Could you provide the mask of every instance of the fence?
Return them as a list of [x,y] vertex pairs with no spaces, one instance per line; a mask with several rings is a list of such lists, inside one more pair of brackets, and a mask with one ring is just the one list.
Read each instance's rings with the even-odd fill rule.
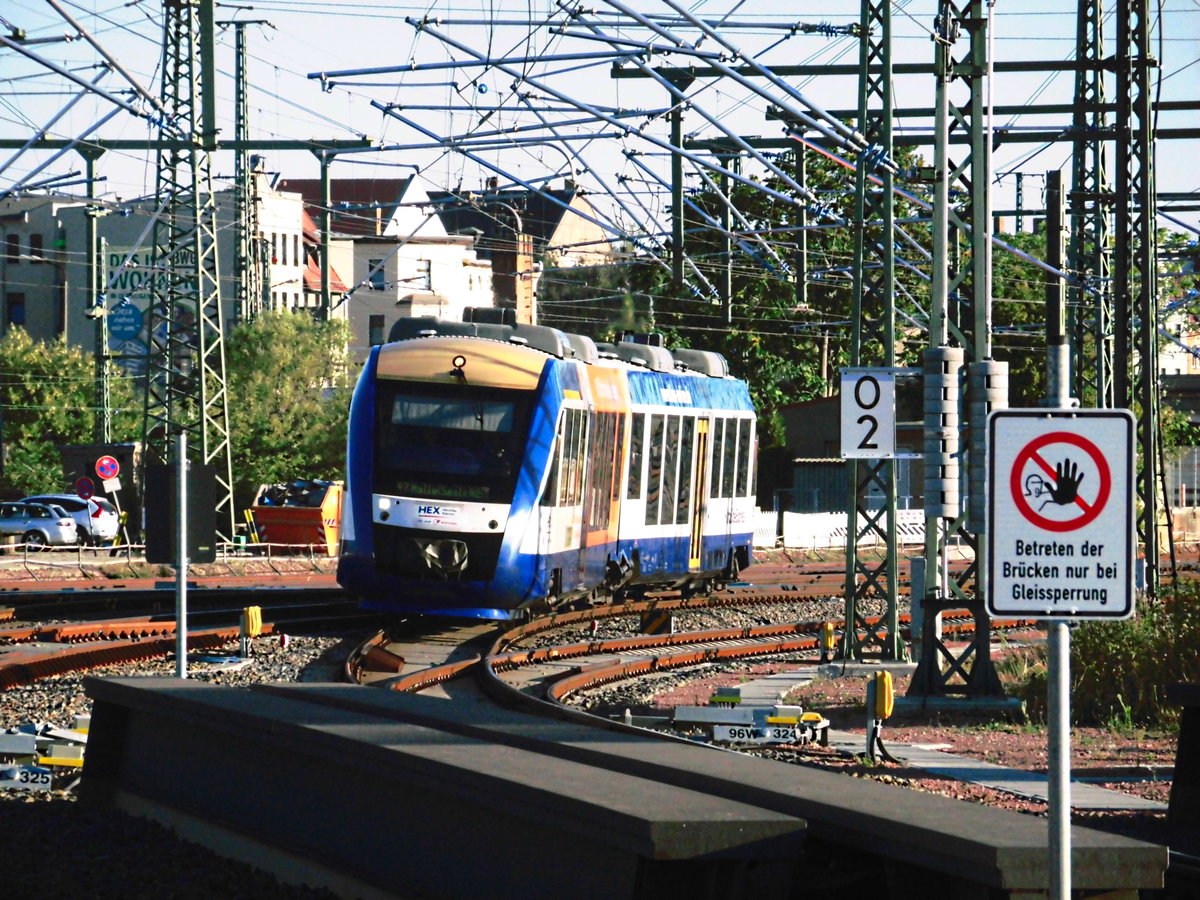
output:
[[[70,545],[54,546],[9,542],[0,544],[0,582],[4,581],[11,570],[22,570],[23,577],[38,581],[64,577],[69,572],[79,572],[86,578],[146,578],[150,572],[164,573],[174,567],[146,563],[143,544],[120,544],[101,546]],[[293,563],[307,563],[314,571],[327,572],[336,561],[329,558],[326,545],[321,543],[303,545],[260,543],[252,544],[217,542],[217,561],[209,566],[224,566],[231,574],[237,574],[233,564],[255,562],[264,564],[279,574],[285,573],[276,563],[294,571]],[[192,563],[193,570],[205,567]]]
[[[845,547],[847,542],[847,515],[843,513],[799,513],[783,512],[783,547],[797,549],[824,549]],[[896,514],[897,543],[905,546],[925,544],[925,523],[923,510],[898,510]],[[884,541],[873,531],[863,534],[868,520],[860,516],[858,522],[858,543],[881,545]]]

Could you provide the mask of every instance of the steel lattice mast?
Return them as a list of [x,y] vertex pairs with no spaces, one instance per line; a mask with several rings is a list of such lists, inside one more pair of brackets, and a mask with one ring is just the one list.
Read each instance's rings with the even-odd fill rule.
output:
[[1118,251],[1114,268],[1115,392],[1118,404],[1133,409],[1137,418],[1136,441],[1140,453],[1137,482],[1137,538],[1143,545],[1147,568],[1147,590],[1153,594],[1158,586],[1159,536],[1159,448],[1157,253],[1153,106],[1151,70],[1157,65],[1151,47],[1148,0],[1121,0],[1117,17],[1117,198],[1121,206],[1116,217]]
[[[984,468],[987,413],[1007,403],[1007,367],[991,358],[991,218],[989,178],[991,172],[989,14],[984,0],[971,0],[962,6],[943,0],[935,23],[936,131],[933,218],[934,253],[929,326],[930,347],[925,356],[925,465],[924,488],[926,519],[925,578],[922,593],[924,619],[918,666],[908,691],[911,696],[931,696],[960,689],[973,696],[1004,694],[990,661],[989,619],[984,602],[986,562]],[[939,611],[967,608],[975,621],[975,639],[957,656],[941,641],[935,621]],[[946,539],[958,532],[975,546],[975,561],[964,577],[952,580],[945,566]],[[968,509],[962,510],[960,422],[964,414],[970,428],[967,452]],[[968,154],[956,162],[949,159],[949,133],[959,128],[968,135]],[[967,90],[966,102],[956,106],[949,101],[950,86],[960,80]],[[951,52],[965,31],[967,45],[962,60],[956,60]],[[967,358],[968,400],[961,400],[961,368]],[[973,577],[976,591],[969,593],[963,585]],[[951,200],[952,191],[965,198],[961,205]]]
[[154,229],[154,280],[148,312],[147,387],[143,424],[143,442],[147,464],[166,463],[177,435],[186,434],[190,457],[215,469],[217,530],[222,540],[233,539],[232,470],[217,249],[217,211],[211,176],[211,151],[216,145],[214,82],[214,0],[168,0],[164,5],[162,100],[171,118],[167,124],[185,140],[157,151],[157,196],[166,203]]
[[[886,166],[876,175],[867,158],[892,159],[892,82],[890,1],[863,0],[861,18],[858,128],[879,154],[862,154],[855,170],[854,259],[853,321],[861,324],[851,331],[850,366],[896,366],[895,255],[893,174]],[[896,510],[897,506],[896,468],[894,459],[864,460],[848,459],[848,517],[846,557],[845,610],[846,630],[841,651],[848,658],[859,658],[866,647],[877,648],[885,659],[901,659],[907,654],[899,631]],[[876,624],[869,624],[859,610],[859,601],[870,594],[886,598],[886,610]],[[874,541],[859,543],[862,533],[879,538],[887,549],[883,557],[863,553]],[[867,500],[873,484],[883,496],[882,506],[873,510]]]
[[[262,312],[264,304],[264,274],[267,262],[259,227],[259,208],[258,183],[249,151],[240,147],[234,154],[236,236],[237,248],[232,259],[235,319],[238,323],[250,319]],[[245,30],[248,25],[267,24],[265,20],[240,20],[227,23],[235,29],[235,139],[239,144],[249,139],[248,117],[249,113],[247,58]]]
[[1076,58],[1082,64],[1076,74],[1073,126],[1077,134],[1072,161],[1072,189],[1069,196],[1070,230],[1068,265],[1075,277],[1068,286],[1068,302],[1074,311],[1072,332],[1075,394],[1085,405],[1092,403],[1099,408],[1112,408],[1117,405],[1114,393],[1114,341],[1111,275],[1112,255],[1112,206],[1114,201],[1107,168],[1106,141],[1111,137],[1105,110],[1103,10],[1102,0],[1080,0],[1077,18]]

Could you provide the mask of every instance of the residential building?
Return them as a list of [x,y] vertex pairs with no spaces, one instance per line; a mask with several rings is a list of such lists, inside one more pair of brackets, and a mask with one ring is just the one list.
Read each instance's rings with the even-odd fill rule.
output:
[[[463,308],[494,305],[491,262],[476,254],[476,238],[470,234],[447,234],[440,219],[426,208],[430,200],[411,179],[333,179],[329,181],[329,215],[332,237],[352,247],[352,262],[344,271],[350,272],[350,283],[338,307],[352,325],[351,354],[356,361],[363,362],[371,346],[384,343],[396,319],[406,316],[430,316],[461,321]],[[316,179],[281,179],[279,185],[302,194],[308,215],[319,223],[324,213],[321,182]]]
[[531,236],[533,253],[544,266],[564,267],[601,265],[612,261],[613,249],[606,231],[598,222],[599,216],[583,192],[570,180],[565,180],[563,188],[535,191],[498,189],[496,180],[492,179],[483,191],[429,191],[429,197],[447,233],[470,233],[479,235],[479,256],[489,260],[496,249],[511,246],[514,227]]
[[63,195],[11,197],[0,200],[0,325],[5,331],[12,326],[20,326],[33,334],[50,338],[69,333],[68,291],[71,255],[66,249],[60,215],[77,204],[79,200]]
[[[14,197],[0,201],[0,325],[24,327],[35,339],[61,338],[92,351],[96,348],[98,316],[94,312],[102,304],[107,314],[109,350],[118,362],[136,370],[146,352],[146,310],[151,301],[152,218],[159,205],[150,199],[121,203],[91,204],[84,198],[65,196]],[[270,190],[261,180],[257,190],[259,237],[265,271],[263,296],[255,307],[271,309],[305,309],[320,315],[320,274],[316,260],[317,234],[311,220],[306,221],[300,194]],[[233,192],[217,193],[217,277],[224,323],[231,329],[242,316],[255,310],[237,310],[231,263],[235,250]],[[336,272],[339,265],[349,270],[354,252],[348,245],[331,248],[333,307],[347,288]],[[95,219],[98,252],[94,260],[88,250],[88,218]],[[89,278],[95,278],[95,295],[89,289]]]
[[353,333],[351,344],[352,358],[362,361],[371,346],[384,343],[391,327],[398,318],[409,316],[430,316],[457,321],[461,320],[463,308],[493,306],[491,263],[476,258],[471,235],[434,235],[408,238],[361,236],[354,239],[353,286],[345,298]]

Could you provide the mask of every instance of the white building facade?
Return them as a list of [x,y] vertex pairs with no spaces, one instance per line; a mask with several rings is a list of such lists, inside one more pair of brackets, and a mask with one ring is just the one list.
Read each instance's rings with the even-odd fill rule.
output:
[[[152,300],[151,267],[154,232],[151,218],[158,205],[150,200],[90,208],[86,199],[63,195],[0,200],[0,332],[19,326],[38,340],[64,339],[87,350],[98,350],[98,322],[107,322],[107,352],[123,367],[136,372],[143,364],[149,340],[146,311]],[[434,221],[416,235],[399,236],[403,231],[390,222],[385,236],[334,235],[330,242],[331,294],[328,316],[350,322],[352,359],[362,362],[371,346],[383,342],[396,318],[408,315],[431,315],[458,319],[464,306],[493,306],[490,263],[477,259],[472,236],[448,236]],[[226,332],[258,309],[299,310],[323,316],[319,260],[320,236],[299,192],[271,191],[261,176],[257,186],[255,254],[263,269],[258,292],[239,310],[234,280],[235,218],[232,192],[217,193],[217,277]],[[88,219],[93,219],[98,238],[94,254],[89,252]]]
[[408,316],[431,316],[459,322],[466,307],[491,307],[493,303],[490,262],[476,259],[473,237],[465,235],[431,235],[405,238],[389,237],[359,237],[354,240],[354,283],[346,298],[352,330],[352,357],[361,361],[372,346],[384,343],[391,327],[397,319]]

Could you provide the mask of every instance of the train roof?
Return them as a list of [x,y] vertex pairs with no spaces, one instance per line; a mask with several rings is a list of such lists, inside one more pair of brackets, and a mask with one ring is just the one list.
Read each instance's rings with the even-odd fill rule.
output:
[[562,359],[576,359],[588,364],[615,361],[657,372],[699,375],[720,378],[730,377],[726,359],[717,352],[683,348],[671,350],[655,344],[628,340],[612,343],[597,343],[583,335],[566,333],[552,327],[515,323],[508,309],[467,310],[466,321],[457,322],[431,317],[404,317],[395,322],[387,335],[389,343],[439,336],[475,338],[525,346]]

